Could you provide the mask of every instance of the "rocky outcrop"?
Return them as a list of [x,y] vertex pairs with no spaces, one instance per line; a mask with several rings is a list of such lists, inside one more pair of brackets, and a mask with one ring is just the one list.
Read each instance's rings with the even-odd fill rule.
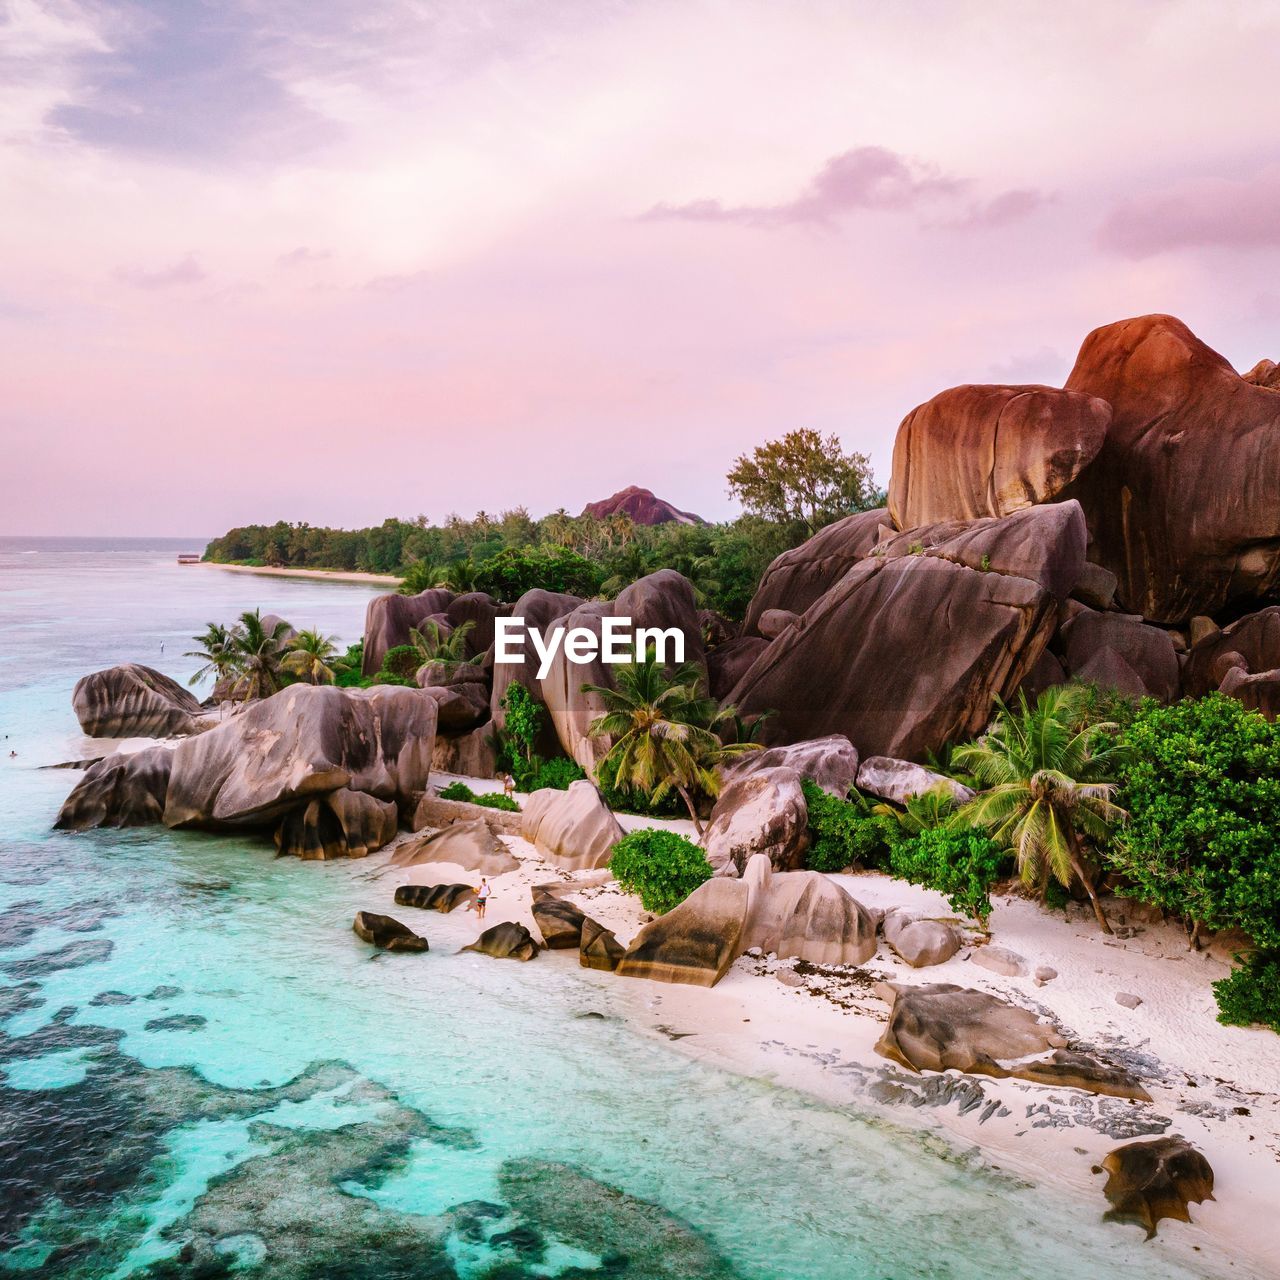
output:
[[345,788],[402,804],[427,787],[436,723],[436,704],[418,690],[393,686],[352,689],[298,684],[251,705],[232,719],[176,747],[163,819],[168,826],[236,827],[269,824],[308,798]]
[[395,904],[448,913],[475,900],[475,889],[472,885],[455,883],[434,885],[408,884],[397,887],[394,897]]
[[1102,1161],[1101,1170],[1109,1174],[1103,1191],[1112,1207],[1103,1217],[1108,1220],[1135,1223],[1145,1228],[1147,1240],[1156,1235],[1158,1222],[1164,1218],[1190,1223],[1189,1205],[1213,1199],[1214,1173],[1206,1158],[1181,1136],[1172,1135],[1149,1140],[1128,1143],[1111,1151]]
[[1192,645],[1183,673],[1185,691],[1189,696],[1199,697],[1219,688],[1230,671],[1237,670],[1245,676],[1280,671],[1280,606],[1270,606],[1241,618],[1222,629],[1209,631]]
[[514,922],[503,922],[485,930],[475,942],[461,949],[465,952],[475,952],[497,958],[509,958],[521,961],[529,961],[536,957],[540,949],[536,941],[525,926]]
[[363,642],[363,675],[373,675],[379,671],[386,653],[392,648],[409,643],[411,631],[418,628],[432,615],[443,614],[454,597],[452,592],[442,588],[431,588],[411,597],[395,593],[377,596],[367,605]]
[[692,525],[707,523],[699,516],[689,512],[681,511],[665,500],[657,497],[651,490],[632,485],[625,488],[605,499],[587,504],[582,514],[597,520],[603,520],[615,514],[626,514],[637,525],[653,526],[670,522]]
[[962,804],[973,798],[974,791],[951,778],[910,762],[883,756],[874,756],[863,761],[857,775],[857,789],[867,794],[902,805],[913,797],[925,794],[937,788],[945,788],[956,804]]
[[808,843],[808,812],[799,776],[793,769],[773,767],[731,779],[720,791],[702,840],[708,861],[718,876],[737,876],[743,873],[749,860],[756,854],[764,854],[775,869],[786,872],[801,865]]
[[566,790],[544,789],[532,793],[524,804],[520,833],[549,861],[567,870],[597,869],[608,865],[614,847],[625,833],[605,803],[598,789],[590,780],[572,782]]
[[1280,717],[1280,669],[1257,673],[1249,673],[1238,665],[1228,670],[1220,685],[1220,691],[1240,701],[1246,708],[1259,712],[1267,719],[1273,721]]
[[532,914],[547,949],[581,949],[582,931],[587,918],[584,912],[574,904],[548,891],[535,888],[532,893]]
[[1090,559],[1116,574],[1120,604],[1150,621],[1177,624],[1197,614],[1217,615],[1225,606],[1268,597],[1280,582],[1280,397],[1273,390],[1241,378],[1229,364],[1171,315],[1149,315],[1102,327],[1087,336],[1066,385],[1068,389],[1099,397],[1112,405],[1113,418],[1100,452],[1064,494],[1080,500],[1090,531]]
[[832,795],[845,797],[858,778],[859,766],[858,752],[848,738],[841,735],[830,735],[823,738],[770,748],[743,756],[724,770],[725,781],[735,781],[766,770],[780,767],[792,770],[803,779],[808,779]]
[[361,858],[394,840],[397,829],[397,807],[394,802],[381,800],[361,792],[341,788],[306,802],[285,816],[275,831],[274,840],[278,856],[297,856],[304,860],[322,860],[342,857]]
[[459,733],[473,729],[487,721],[490,714],[490,693],[488,671],[479,666],[470,663],[452,664],[429,662],[419,668],[416,677],[417,685],[437,702],[437,729],[442,732]]
[[366,911],[358,911],[354,919],[353,930],[364,941],[383,950],[403,952],[425,952],[429,950],[427,939],[416,934],[405,925],[389,916]]
[[888,510],[879,508],[846,517],[827,526],[801,545],[776,557],[767,568],[747,609],[742,630],[742,636],[760,636],[758,625],[762,614],[773,609],[784,609],[800,615],[838,582],[850,568],[870,552],[879,539],[881,531],[889,522]]
[[389,865],[410,866],[438,863],[449,863],[486,876],[498,876],[518,869],[520,865],[503,842],[495,835],[485,818],[477,817],[471,820],[459,821],[438,831],[407,841],[392,853]]
[[471,623],[466,639],[467,656],[475,657],[486,653],[494,643],[495,619],[512,614],[512,606],[502,604],[485,592],[471,592],[456,596],[446,605],[445,614],[452,630]]
[[1086,611],[1074,615],[1060,630],[1059,639],[1066,669],[1075,679],[1117,689],[1135,697],[1152,696],[1167,702],[1177,698],[1180,681],[1180,667],[1172,639],[1166,630],[1146,624],[1140,617],[1113,612]]
[[806,612],[799,625],[772,642],[729,696],[741,714],[777,711],[762,727],[766,743],[798,741],[835,733],[848,737],[863,754],[917,758],[953,739],[973,736],[985,728],[995,696],[1008,697],[1042,652],[1056,624],[1055,596],[1029,579],[972,568],[924,553],[889,559],[872,556],[860,562]]
[[586,916],[582,924],[579,949],[579,962],[581,967],[602,971],[614,971],[626,952],[612,932],[591,918]]
[[57,829],[78,830],[102,827],[134,827],[159,823],[162,819],[173,756],[173,751],[161,745],[133,753],[118,753],[110,755],[90,766],[64,802],[54,825]]
[[83,732],[90,737],[161,737],[190,734],[195,731],[201,711],[199,703],[189,691],[158,671],[140,664],[127,663],[88,675],[78,681],[73,692],[73,708]]
[[883,930],[885,941],[912,968],[929,967],[946,962],[956,954],[962,944],[961,932],[953,925],[943,921],[924,919],[905,911],[891,911],[884,917]]
[[945,391],[910,412],[899,427],[894,448],[887,507],[896,528],[906,530],[941,521],[1003,516],[1053,499],[1093,460],[1102,446],[1111,417],[1110,405],[1095,396],[1040,386],[967,385]]
[[717,701],[724,702],[738,682],[764,650],[768,647],[768,641],[759,636],[740,636],[709,650],[707,654],[708,681],[711,694]]
[[779,608],[771,608],[762,612],[757,622],[756,627],[761,637],[768,640],[774,639],[796,624],[800,615],[790,610]]
[[737,957],[753,947],[815,963],[855,965],[865,962],[876,950],[876,918],[829,878],[808,871],[774,874],[766,855],[754,856],[741,879],[717,877],[703,884],[675,909],[643,927],[616,968],[621,975],[699,986],[714,986]]
[[438,773],[450,773],[472,778],[492,778],[498,773],[493,726],[487,722],[468,732],[448,734],[438,731],[433,748],[432,771]]

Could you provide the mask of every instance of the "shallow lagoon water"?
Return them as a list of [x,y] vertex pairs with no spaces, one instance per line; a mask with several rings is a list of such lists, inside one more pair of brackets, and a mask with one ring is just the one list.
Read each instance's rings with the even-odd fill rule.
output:
[[141,660],[183,679],[195,664],[181,655],[192,632],[253,605],[354,640],[369,590],[175,566],[176,548],[41,550],[0,542],[0,733],[10,734],[0,769],[0,1271],[50,1276],[500,1276],[741,1277],[745,1280],[858,1280],[862,1277],[1092,1277],[1117,1268],[1134,1278],[1198,1276],[1134,1229],[1100,1223],[1101,1195],[1085,1201],[984,1171],[937,1140],[696,1063],[625,1025],[613,979],[552,955],[527,966],[456,953],[462,922],[426,915],[427,956],[374,954],[349,931],[355,907],[382,902],[370,862],[318,864],[275,859],[267,841],[156,830],[57,834],[49,826],[76,773],[36,768],[82,750],[69,698],[77,676],[120,660]]

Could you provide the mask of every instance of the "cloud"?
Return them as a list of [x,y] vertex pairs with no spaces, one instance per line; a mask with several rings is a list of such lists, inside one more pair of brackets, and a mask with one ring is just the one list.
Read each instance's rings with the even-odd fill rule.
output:
[[949,229],[964,230],[987,230],[999,228],[1027,217],[1054,199],[1051,195],[1034,188],[1009,189],[987,201],[970,205],[966,213],[943,224]]
[[717,199],[704,199],[681,205],[659,203],[642,215],[642,220],[681,220],[699,222],[730,222],[767,227],[800,224],[826,224],[857,210],[904,210],[926,200],[958,193],[967,184],[881,146],[864,146],[831,157],[796,198],[779,204],[758,206],[727,206]]
[[147,290],[163,289],[179,285],[199,283],[207,279],[205,272],[193,255],[189,254],[181,260],[167,267],[151,270],[138,267],[119,268],[115,273],[115,278],[120,281]]
[[314,250],[306,246],[301,246],[277,256],[277,265],[288,268],[316,263],[328,260],[333,257],[332,252],[325,250]]
[[1117,206],[1098,230],[1098,246],[1135,260],[1178,249],[1212,247],[1240,250],[1280,247],[1280,166],[1271,166],[1246,179],[1202,177],[1138,196]]

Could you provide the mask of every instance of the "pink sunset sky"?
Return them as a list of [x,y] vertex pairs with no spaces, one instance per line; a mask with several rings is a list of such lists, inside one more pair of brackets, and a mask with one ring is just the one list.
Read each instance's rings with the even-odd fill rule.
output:
[[901,416],[937,391],[961,381],[1061,382],[1090,328],[1145,311],[1173,311],[1241,369],[1280,353],[1280,5],[1233,0],[932,3],[609,0],[492,4],[470,0],[182,0],[132,4],[0,0],[0,533],[213,535],[234,524],[288,519],[347,526],[524,504],[535,514],[582,505],[633,482],[713,519],[734,514],[723,477],[735,455],[797,426],[816,427],[870,453],[883,481]]

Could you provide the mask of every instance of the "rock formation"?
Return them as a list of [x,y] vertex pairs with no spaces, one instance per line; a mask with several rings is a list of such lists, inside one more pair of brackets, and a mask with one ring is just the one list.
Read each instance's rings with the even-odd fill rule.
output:
[[162,746],[155,746],[139,752],[112,754],[90,766],[64,802],[54,825],[57,829],[78,830],[101,827],[134,827],[159,823],[162,819],[174,751]]
[[364,941],[386,951],[425,952],[429,949],[427,939],[416,934],[406,926],[389,916],[366,911],[358,911],[354,919],[353,930]]
[[826,737],[757,751],[737,759],[724,769],[725,782],[735,781],[766,770],[780,767],[792,770],[803,779],[808,779],[832,795],[844,798],[857,780],[859,769],[858,751],[844,735],[830,735]]
[[1186,694],[1198,697],[1220,688],[1229,671],[1237,670],[1246,675],[1280,672],[1280,606],[1270,606],[1241,618],[1222,629],[1210,631],[1192,645],[1183,674]]
[[764,854],[775,869],[786,872],[801,865],[808,843],[808,812],[799,775],[790,768],[777,767],[759,770],[730,780],[719,794],[701,842],[716,875],[741,876],[749,860],[756,854]]
[[948,389],[912,411],[900,425],[895,442],[888,500],[889,513],[897,529],[908,530],[935,522],[1003,515],[1054,499],[1097,455],[1105,439],[1111,416],[1111,405],[1095,396],[1040,386],[970,386]]
[[874,756],[863,760],[856,779],[858,791],[904,806],[908,799],[925,794],[937,788],[945,788],[956,804],[962,804],[973,798],[974,791],[951,778],[910,762],[883,756]]
[[615,968],[618,975],[708,987],[718,982],[745,947],[741,943],[748,910],[749,889],[744,881],[718,877],[704,883],[676,908],[643,927]]
[[473,628],[467,633],[466,644],[468,656],[473,657],[486,653],[493,644],[495,633],[495,618],[512,615],[512,605],[504,605],[485,592],[469,592],[454,597],[445,608],[445,614],[452,630],[471,622]]
[[473,729],[489,719],[490,711],[489,671],[471,663],[450,664],[434,661],[423,665],[417,670],[416,683],[437,702],[437,730],[457,734]]
[[514,922],[503,922],[485,930],[475,942],[461,949],[465,952],[474,952],[499,958],[509,958],[528,962],[536,957],[540,949],[536,941],[525,926]]
[[189,734],[195,731],[201,711],[198,701],[188,690],[154,669],[135,663],[127,663],[82,677],[75,686],[72,699],[74,711],[84,733],[92,737],[160,737]]
[[759,636],[739,636],[709,650],[707,654],[708,679],[711,695],[723,703],[738,682],[764,650],[768,647],[768,641]]
[[563,791],[549,788],[533,792],[524,804],[520,832],[548,861],[567,870],[594,869],[607,866],[614,847],[625,833],[605,803],[594,782],[579,779]]
[[486,876],[498,876],[518,869],[519,863],[492,830],[485,818],[478,817],[470,820],[457,822],[438,831],[407,841],[393,852],[389,865],[412,866],[434,863],[449,863]]
[[1180,681],[1179,661],[1171,637],[1164,629],[1146,624],[1140,617],[1114,612],[1097,612],[1086,610],[1077,614],[1061,627],[1059,636],[1065,668],[1074,679],[1114,688],[1137,697],[1152,696],[1167,702],[1177,698]]
[[587,918],[584,912],[574,904],[548,891],[535,888],[532,894],[532,913],[546,949],[580,949],[582,940],[582,930]]
[[321,860],[341,857],[360,858],[382,847],[394,839],[397,829],[397,805],[345,787],[306,801],[283,818],[273,835],[277,852],[280,856],[296,856],[304,860]]
[[603,520],[615,514],[624,514],[630,517],[634,524],[650,526],[673,522],[690,525],[706,523],[701,517],[689,512],[681,511],[665,500],[658,498],[651,490],[632,485],[625,488],[605,499],[587,504],[582,514],[597,520]]
[[411,631],[420,627],[428,618],[445,612],[454,597],[452,592],[441,588],[431,588],[416,595],[407,596],[396,593],[383,594],[372,599],[367,607],[363,640],[363,675],[373,675],[379,671],[386,653],[392,648],[409,643]]
[[395,891],[394,900],[396,904],[437,911],[446,914],[474,899],[476,890],[472,885],[455,883],[434,885],[408,884],[399,886]]
[[925,919],[908,912],[897,910],[887,913],[882,924],[885,941],[907,964],[915,968],[928,967],[943,963],[956,954],[962,944],[961,932],[953,925],[943,921]]
[[1137,1223],[1145,1228],[1147,1240],[1153,1238],[1162,1217],[1190,1223],[1189,1204],[1213,1200],[1214,1173],[1206,1158],[1183,1138],[1173,1135],[1128,1143],[1111,1151],[1104,1159],[1101,1168],[1109,1174],[1103,1191],[1112,1207],[1103,1217],[1109,1220]]
[[590,917],[585,917],[581,928],[579,952],[579,962],[581,967],[604,971],[614,971],[625,954],[625,950],[612,932]]

